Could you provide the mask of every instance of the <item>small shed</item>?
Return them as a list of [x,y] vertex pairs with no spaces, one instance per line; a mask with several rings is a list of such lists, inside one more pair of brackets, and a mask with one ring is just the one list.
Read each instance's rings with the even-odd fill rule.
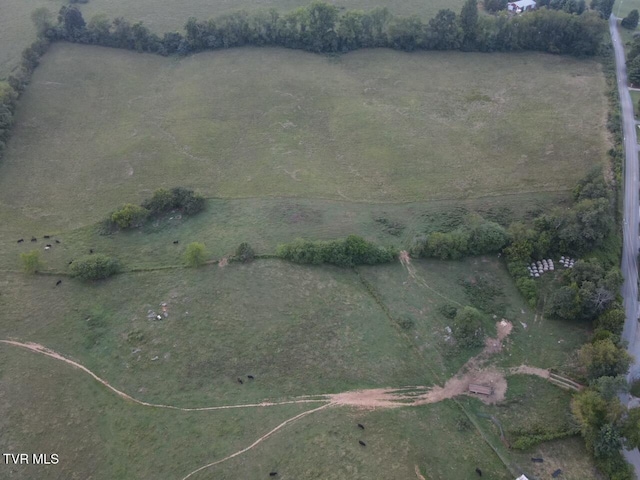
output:
[[494,392],[493,391],[492,387],[483,385],[475,384],[470,384],[468,388],[469,392],[476,394],[486,395],[490,395]]

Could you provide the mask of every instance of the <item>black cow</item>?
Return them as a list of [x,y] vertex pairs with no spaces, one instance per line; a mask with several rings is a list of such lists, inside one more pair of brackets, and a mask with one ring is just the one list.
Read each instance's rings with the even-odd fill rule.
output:
[[359,423],[357,425],[360,429],[364,430],[365,429],[364,425],[363,425]]
[[360,440],[359,439],[359,444],[362,446],[366,446],[366,443],[364,441]]
[[68,262],[68,265],[71,265],[73,262],[73,260],[72,260]]
[[58,280],[56,283],[56,286],[60,285],[62,282],[62,280]]
[[552,477],[555,478],[556,478],[562,474],[562,470],[560,469],[558,469],[552,473]]
[[46,239],[49,239],[50,237],[50,235],[44,235],[45,240]]
[[238,383],[243,384],[243,380],[242,379],[238,377],[237,379]]
[[273,471],[268,474],[272,477],[274,477],[278,475],[278,472],[274,471]]
[[180,242],[178,240],[174,240],[173,243],[173,244],[177,244]]
[[17,243],[21,243],[24,242],[24,239],[22,238],[18,240]]
[[93,248],[92,250],[91,248],[89,251],[90,254],[93,254],[94,252]]
[[36,237],[32,237],[31,240],[31,242],[36,242],[37,240],[37,238]]
[[538,458],[532,457],[531,460],[532,462],[537,463],[542,463],[544,462],[543,458]]
[[477,468],[476,467],[475,472],[479,475],[477,476],[482,476],[482,472],[481,469]]
[[57,238],[55,241],[56,244],[60,244],[61,243]]
[[53,246],[50,244],[46,244],[46,247],[50,248]]
[[251,380],[255,379],[254,378],[254,376],[252,375],[247,375],[247,378]]

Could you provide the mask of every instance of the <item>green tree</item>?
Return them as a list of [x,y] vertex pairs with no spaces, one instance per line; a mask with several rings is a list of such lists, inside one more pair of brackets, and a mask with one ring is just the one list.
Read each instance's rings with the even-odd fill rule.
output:
[[636,86],[640,85],[640,55],[634,58],[627,66],[628,72],[629,81],[632,85]]
[[199,267],[205,264],[208,256],[205,245],[199,242],[191,242],[187,247],[184,256],[186,264],[191,267]]
[[116,224],[119,228],[124,229],[138,226],[149,216],[149,212],[146,208],[133,204],[127,203],[111,214],[111,221]]
[[573,320],[579,313],[579,301],[576,290],[569,286],[564,286],[554,290],[545,305],[545,313],[551,316],[566,320]]
[[246,263],[252,261],[255,257],[254,251],[248,243],[244,242],[237,247],[236,251],[235,256],[240,262]]
[[591,385],[593,386],[606,401],[613,401],[619,393],[626,393],[630,390],[625,375],[619,375],[615,377],[605,376],[597,378]]
[[594,323],[594,327],[599,330],[605,330],[611,332],[618,337],[621,335],[626,317],[624,310],[617,304],[616,304],[598,316]]
[[53,20],[53,16],[51,12],[45,7],[41,7],[31,12],[31,18],[36,28],[38,36],[44,36],[48,30],[54,27]]
[[462,44],[463,48],[473,48],[475,45],[478,26],[478,11],[477,0],[466,0],[466,1],[462,8],[460,15],[460,22],[463,34],[463,42]]
[[457,21],[455,13],[448,9],[438,11],[437,16],[429,20],[427,32],[427,48],[437,50],[451,50],[460,48],[462,37],[462,33]]
[[640,408],[634,408],[629,410],[622,423],[622,434],[624,437],[625,446],[629,449],[638,448],[640,447]]
[[621,26],[631,30],[635,30],[638,25],[638,22],[640,17],[639,13],[637,9],[633,9],[621,22]]
[[586,344],[578,351],[578,357],[580,362],[585,369],[587,377],[593,380],[603,376],[607,376],[614,377],[626,373],[631,363],[632,359],[631,355],[624,349],[617,345],[610,339],[604,339]]
[[19,254],[22,262],[23,268],[24,271],[29,274],[34,274],[43,267],[43,263],[41,259],[41,255],[40,251],[36,250],[32,250],[32,251]]
[[484,333],[482,323],[482,314],[476,309],[468,305],[457,311],[453,324],[452,331],[454,337],[459,345],[466,348],[482,346],[484,342]]
[[120,269],[119,262],[115,259],[102,254],[98,254],[94,255],[88,255],[75,260],[71,265],[71,271],[73,276],[86,280],[96,280],[105,279],[117,273]]

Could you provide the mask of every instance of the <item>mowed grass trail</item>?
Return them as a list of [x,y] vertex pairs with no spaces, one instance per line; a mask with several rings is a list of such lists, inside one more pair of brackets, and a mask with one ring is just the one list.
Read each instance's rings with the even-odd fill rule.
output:
[[138,202],[158,187],[181,185],[197,189],[209,197],[261,197],[290,196],[378,202],[424,201],[571,189],[591,166],[604,162],[606,150],[604,80],[597,62],[537,54],[477,54],[424,52],[412,54],[383,50],[359,51],[333,59],[298,51],[249,48],[200,54],[178,60],[95,47],[58,44],[44,58],[19,108],[13,137],[0,168],[0,202],[22,210],[25,217],[44,218],[61,228],[94,222],[124,201]]

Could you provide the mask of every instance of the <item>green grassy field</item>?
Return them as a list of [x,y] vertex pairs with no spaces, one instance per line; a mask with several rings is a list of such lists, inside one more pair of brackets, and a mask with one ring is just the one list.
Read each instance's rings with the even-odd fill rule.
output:
[[566,191],[591,167],[606,160],[604,79],[596,62],[537,54],[489,55],[427,52],[411,54],[382,50],[356,52],[334,59],[288,50],[246,48],[175,59],[76,45],[55,45],[44,59],[23,99],[12,140],[0,168],[0,203],[61,229],[93,222],[124,201],[139,201],[161,186],[185,185],[213,197],[305,197],[380,202],[424,201],[515,194]]
[[[536,54],[494,55],[362,51],[333,58],[286,50],[247,48],[171,59],[108,49],[58,44],[44,57],[18,107],[14,133],[0,171],[0,339],[38,342],[89,368],[117,388],[143,401],[188,408],[293,400],[360,389],[442,385],[480,350],[460,350],[446,339],[450,321],[441,313],[443,305],[473,305],[487,312],[485,331],[495,336],[495,322],[504,317],[515,326],[503,350],[490,361],[500,367],[526,365],[560,368],[589,334],[584,325],[549,321],[523,304],[500,258],[489,256],[450,262],[414,260],[410,269],[400,264],[350,269],[293,265],[274,259],[189,270],[181,266],[184,249],[192,240],[205,242],[213,259],[230,255],[245,240],[260,253],[273,253],[277,245],[295,238],[330,239],[356,233],[378,243],[405,249],[416,235],[457,226],[471,212],[503,224],[531,218],[552,206],[566,205],[574,182],[607,158],[605,81],[596,62]],[[196,468],[242,450],[284,421],[319,405],[310,403],[199,412],[158,409],[124,401],[82,372],[54,359],[0,343],[0,429],[0,450],[60,452],[62,463],[57,470],[11,467],[9,478],[181,479]],[[534,378],[510,377],[506,404],[490,407],[467,397],[416,407],[373,410],[332,406],[295,421],[247,452],[189,478],[259,479],[276,469],[282,479],[418,478],[417,471],[430,480],[468,480],[480,466],[488,479],[507,480],[530,467],[527,454],[504,450],[492,423],[480,414],[495,414],[508,430],[534,424],[549,404],[556,408],[548,421],[557,421],[568,412],[568,395]],[[208,197],[206,210],[189,220],[170,215],[133,231],[101,236],[96,224],[123,202],[141,202],[159,187],[193,187]],[[65,276],[70,260],[91,250],[120,258],[126,272],[103,282],[83,283]],[[596,479],[581,444],[572,439],[536,448],[568,472]],[[19,273],[19,253],[40,248],[46,267],[36,277]],[[167,318],[153,320],[166,304]],[[82,8],[99,8],[97,0]]]

